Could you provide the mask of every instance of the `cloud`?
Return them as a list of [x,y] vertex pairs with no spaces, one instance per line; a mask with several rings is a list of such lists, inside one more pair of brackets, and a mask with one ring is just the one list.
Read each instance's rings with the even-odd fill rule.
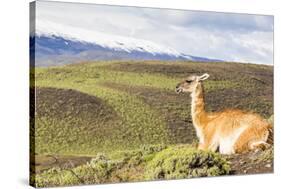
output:
[[140,39],[148,40],[159,44],[168,46],[184,53],[193,55],[233,61],[247,62],[269,64],[273,64],[273,16],[223,13],[196,11],[190,11],[146,8],[108,6],[101,5],[37,1],[37,22],[45,20],[63,25],[80,28],[91,31],[95,31],[123,36],[128,36]]
[[187,27],[192,26],[201,28],[205,28],[211,30],[222,30],[236,32],[242,32],[265,31],[272,31],[273,25],[273,18],[269,16],[256,15],[240,14],[221,13],[201,12],[197,13],[193,12],[193,14],[192,19],[189,19],[185,24]]

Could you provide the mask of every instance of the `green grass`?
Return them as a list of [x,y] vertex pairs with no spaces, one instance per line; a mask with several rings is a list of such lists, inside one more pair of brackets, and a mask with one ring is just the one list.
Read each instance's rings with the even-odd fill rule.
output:
[[[53,86],[54,83],[59,82],[65,83],[72,84],[78,83],[82,85],[93,85],[107,83],[107,82],[119,84],[123,84],[133,86],[141,86],[159,88],[159,89],[174,90],[176,84],[184,78],[180,77],[172,77],[157,73],[156,74],[142,73],[134,73],[123,71],[113,71],[109,69],[105,66],[100,66],[98,63],[96,66],[92,66],[96,64],[81,64],[83,65],[71,66],[66,66],[51,68],[36,68],[36,85],[42,86]],[[227,88],[234,88],[239,86],[239,83],[228,80],[225,81],[223,80],[218,83],[218,82],[210,80],[206,82],[205,86],[206,90],[213,90]]]
[[[87,183],[98,183],[132,181],[137,181],[145,179],[182,178],[228,174],[227,163],[217,154],[200,152],[189,147],[181,147],[181,144],[191,143],[197,140],[191,120],[189,94],[176,95],[174,91],[176,84],[190,74],[201,74],[206,72],[210,74],[210,78],[204,82],[207,111],[218,111],[228,108],[237,108],[258,113],[268,119],[273,113],[273,92],[273,68],[269,66],[231,63],[200,63],[147,61],[133,62],[113,61],[115,62],[98,62],[46,68],[35,68],[30,72],[35,74],[36,81],[31,83],[36,89],[39,101],[36,107],[35,119],[30,120],[36,124],[31,129],[31,137],[35,142],[31,150],[38,155],[57,155],[88,156],[95,157],[100,153],[107,154],[87,164],[76,167],[65,169],[58,167],[42,172],[36,176],[36,185],[44,186],[69,185]],[[198,169],[190,168],[182,170],[180,168],[191,164],[197,157],[203,161],[198,164]],[[207,160],[215,163],[206,165]]]
[[[104,136],[105,131],[101,130],[106,126],[102,123],[84,123],[86,128],[92,124],[99,124],[95,127],[100,129],[93,135],[87,135],[92,133],[82,131],[77,127],[72,127],[84,121],[79,119],[79,118],[71,116],[67,119],[60,120],[56,119],[41,117],[35,120],[37,127],[42,129],[35,129],[36,145],[36,153],[76,154],[93,155],[100,151],[108,151],[114,149],[128,149],[137,147],[141,144],[147,144],[162,143],[168,140],[164,129],[164,124],[154,111],[141,101],[136,98],[125,93],[118,92],[96,86],[90,86],[86,85],[82,86],[74,83],[62,83],[58,82],[51,86],[53,87],[62,88],[73,88],[81,92],[94,95],[103,99],[109,104],[110,104],[121,119],[114,122],[110,122],[112,129],[107,132],[109,134]],[[51,87],[48,85],[39,85],[46,87]]]
[[[170,102],[166,99],[156,98],[153,102],[149,101],[154,94],[147,90],[144,97],[131,91],[134,88],[140,89],[144,88],[159,91],[163,94],[173,93],[176,84],[183,79],[180,70],[185,69],[201,72],[208,67],[211,77],[204,84],[207,95],[214,94],[213,98],[218,96],[217,91],[237,90],[239,93],[248,92],[249,96],[241,98],[240,96],[229,101],[240,108],[238,104],[247,105],[246,109],[255,111],[259,113],[259,110],[267,111],[272,109],[272,101],[266,99],[256,102],[257,98],[264,98],[260,94],[258,97],[252,96],[252,92],[256,93],[263,85],[258,82],[250,80],[255,72],[259,73],[258,66],[235,64],[229,64],[234,70],[232,73],[234,79],[229,79],[229,72],[225,79],[217,77],[219,70],[224,77],[222,70],[226,68],[221,64],[180,63],[143,62],[139,63],[135,62],[111,62],[103,63],[99,63],[77,64],[76,65],[45,68],[35,68],[35,87],[49,87],[61,89],[73,89],[83,93],[97,97],[104,101],[106,105],[113,108],[116,115],[116,119],[109,121],[99,117],[95,120],[82,117],[71,113],[75,110],[69,110],[69,115],[62,119],[46,115],[38,116],[35,118],[36,124],[35,134],[36,142],[36,153],[43,154],[65,154],[94,155],[98,152],[109,152],[115,150],[133,149],[138,147],[142,144],[158,144],[163,143],[170,144],[181,142],[185,142],[184,137],[186,135],[180,137],[176,136],[172,137],[165,118],[171,113],[181,120],[185,118],[190,119],[190,108],[188,107],[189,99],[179,101],[180,97],[176,97]],[[233,106],[225,101],[229,100],[229,96],[224,96],[214,102],[214,108],[208,105],[213,102],[207,103],[207,109],[212,110],[216,110],[216,106]],[[244,68],[249,74],[239,78],[241,69]],[[261,70],[269,74],[267,67],[261,66]],[[130,70],[133,66],[143,66],[134,71]],[[86,127],[95,128],[95,131],[89,132]],[[113,86],[125,86],[117,89]],[[107,82],[111,84],[111,87],[106,86]],[[236,103],[235,99],[244,102]],[[178,134],[183,133],[179,129]],[[246,81],[252,81],[247,84]],[[163,112],[166,109],[170,111]],[[172,73],[166,73],[168,71]]]
[[56,186],[87,184],[94,184],[118,182],[134,181],[163,179],[176,179],[198,177],[224,175],[229,173],[229,165],[227,161],[218,154],[207,152],[199,151],[188,145],[168,147],[160,145],[153,146],[149,145],[133,151],[125,151],[120,154],[118,158],[110,158],[103,154],[99,154],[88,163],[74,168],[63,169],[58,167],[50,169],[33,177],[37,187]]
[[[36,68],[36,87],[49,87],[69,89],[74,89],[84,93],[92,95],[103,99],[114,108],[115,112],[121,117],[121,120],[110,124],[114,124],[116,129],[112,129],[111,134],[105,138],[98,133],[93,137],[82,131],[77,127],[68,127],[67,125],[79,124],[84,121],[77,117],[69,117],[69,119],[54,119],[51,117],[39,117],[35,119],[38,129],[35,130],[36,146],[36,153],[76,154],[83,154],[92,155],[100,151],[107,151],[113,149],[124,149],[137,147],[139,144],[148,143],[148,144],[161,143],[168,141],[167,134],[165,131],[164,124],[160,116],[135,96],[126,94],[126,93],[102,87],[101,83],[108,82],[120,83],[135,86],[142,86],[155,87],[163,89],[173,89],[177,79],[170,79],[160,75],[142,74],[138,74],[122,72],[115,72],[104,70],[100,67],[84,66],[80,66],[40,69]],[[87,126],[93,123],[82,123]],[[77,133],[83,136],[81,139]],[[104,126],[100,124],[101,129]]]

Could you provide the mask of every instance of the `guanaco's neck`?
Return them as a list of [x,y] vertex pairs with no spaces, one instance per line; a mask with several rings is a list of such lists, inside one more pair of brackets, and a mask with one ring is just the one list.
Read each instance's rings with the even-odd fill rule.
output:
[[191,107],[192,119],[195,126],[196,127],[200,127],[202,124],[202,120],[206,115],[205,109],[204,94],[204,89],[202,83],[198,83],[198,84],[195,91],[191,93],[192,101]]

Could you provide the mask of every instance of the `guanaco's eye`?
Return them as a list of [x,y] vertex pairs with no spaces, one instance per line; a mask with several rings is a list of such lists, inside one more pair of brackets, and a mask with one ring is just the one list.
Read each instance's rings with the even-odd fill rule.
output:
[[191,83],[193,81],[191,80],[186,80],[187,83]]

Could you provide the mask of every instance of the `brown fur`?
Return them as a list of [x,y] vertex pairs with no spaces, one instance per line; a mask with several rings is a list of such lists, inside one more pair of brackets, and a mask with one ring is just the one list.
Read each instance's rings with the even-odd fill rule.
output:
[[268,146],[273,144],[273,128],[268,122],[256,114],[239,110],[227,110],[220,112],[206,112],[205,110],[204,91],[202,81],[208,78],[208,73],[201,76],[192,76],[177,85],[176,90],[178,93],[183,92],[191,92],[192,102],[192,117],[193,123],[200,141],[198,148],[204,150],[208,150],[215,151],[219,149],[221,153],[229,154],[234,153],[239,153],[260,148],[267,148]]

